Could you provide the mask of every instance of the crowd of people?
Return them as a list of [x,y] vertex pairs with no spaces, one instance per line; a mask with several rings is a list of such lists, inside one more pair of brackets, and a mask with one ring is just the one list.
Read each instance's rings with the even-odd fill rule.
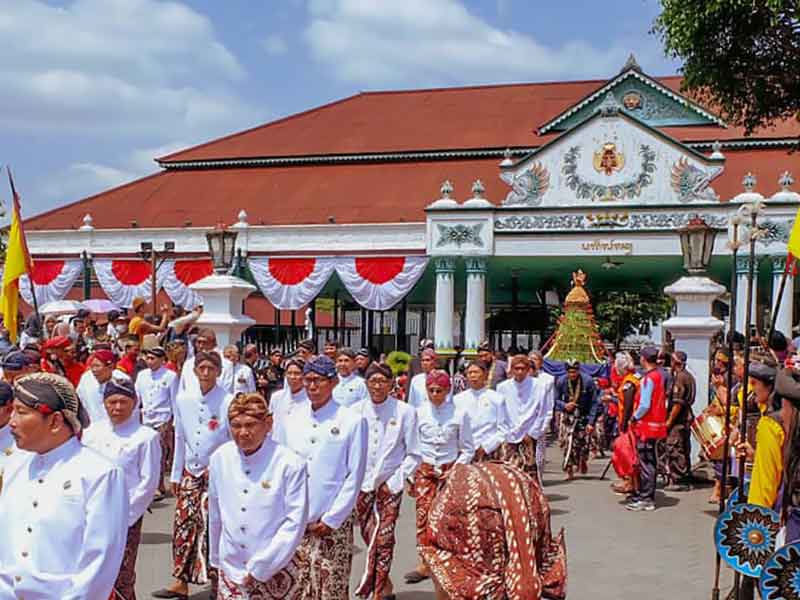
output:
[[0,597],[135,599],[137,554],[149,506],[170,495],[175,497],[172,549],[173,580],[151,594],[158,598],[189,598],[189,584],[210,584],[212,598],[281,598],[333,600],[349,598],[355,531],[359,531],[367,550],[355,594],[361,598],[394,598],[391,568],[395,550],[395,531],[403,495],[415,501],[418,566],[404,577],[410,584],[432,578],[439,598],[496,598],[565,597],[566,557],[563,533],[552,535],[547,503],[540,487],[544,448],[555,401],[555,380],[541,370],[541,356],[518,354],[499,362],[487,348],[453,377],[427,342],[415,362],[418,373],[401,376],[385,363],[328,340],[320,354],[308,339],[290,357],[273,350],[263,359],[255,346],[218,348],[214,332],[194,324],[202,312],[145,317],[145,300],[136,298],[130,315],[112,314],[101,325],[85,314],[37,323],[30,318],[18,345],[4,348],[0,391],[0,527],[8,536],[0,551]]
[[[636,359],[628,352],[617,353],[607,365],[551,364],[538,351],[497,353],[485,342],[474,358],[459,363],[439,357],[428,339],[404,372],[328,339],[319,355],[313,341],[304,340],[290,357],[272,349],[264,358],[255,345],[219,347],[213,330],[196,327],[201,310],[146,318],[144,299],[136,299],[130,316],[115,312],[100,326],[84,313],[60,320],[47,318],[40,329],[30,318],[19,345],[3,347],[0,405],[0,527],[8,536],[0,551],[0,597],[135,599],[136,562],[143,521],[152,502],[175,496],[171,581],[151,594],[158,598],[189,598],[189,584],[210,584],[212,598],[335,600],[349,598],[355,531],[366,546],[355,595],[376,600],[394,598],[391,567],[395,551],[395,530],[404,495],[415,501],[417,567],[403,576],[409,585],[432,578],[438,598],[564,598],[566,591],[566,556],[563,533],[553,535],[541,485],[549,435],[560,439],[566,479],[586,473],[590,456],[613,451],[615,468],[629,452],[637,468],[623,469],[613,491],[628,496],[627,509],[647,513],[655,508],[657,477],[662,476],[673,491],[688,490],[691,482],[690,436],[696,388],[685,354],[644,347]],[[796,404],[800,382],[789,354],[760,357],[751,364],[747,400],[741,398],[742,355],[731,356],[717,351],[709,413],[722,414],[730,397],[740,398],[732,407],[733,418],[753,419],[750,440],[732,439],[733,456],[746,460],[750,502],[772,507],[780,503],[791,525],[788,536],[798,537]],[[739,375],[732,393],[726,389],[728,366]]]

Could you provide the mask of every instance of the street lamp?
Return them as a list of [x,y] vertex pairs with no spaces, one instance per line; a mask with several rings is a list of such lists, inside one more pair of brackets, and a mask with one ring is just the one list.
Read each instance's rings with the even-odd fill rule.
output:
[[214,269],[216,274],[224,274],[228,273],[233,262],[236,240],[238,233],[236,230],[227,229],[224,225],[220,223],[212,230],[206,233],[207,242],[212,259]]
[[713,252],[716,230],[711,227],[699,216],[695,215],[689,221],[685,227],[679,230],[684,268],[692,275],[696,276],[705,274]]
[[157,316],[157,271],[166,259],[175,252],[175,241],[165,241],[163,250],[156,250],[152,242],[141,242],[139,255],[145,260],[150,262],[151,270],[151,292],[152,312],[153,316]]

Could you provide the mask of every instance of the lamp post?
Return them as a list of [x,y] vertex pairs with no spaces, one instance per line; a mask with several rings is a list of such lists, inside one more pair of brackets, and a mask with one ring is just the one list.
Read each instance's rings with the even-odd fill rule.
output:
[[157,270],[169,256],[173,255],[175,250],[175,241],[164,241],[163,250],[157,250],[152,242],[141,242],[139,253],[143,260],[150,261],[151,271],[151,291],[152,315],[157,317]]
[[703,219],[696,215],[688,221],[686,226],[679,230],[679,234],[684,267],[690,275],[705,275],[712,255],[716,233]]
[[214,270],[213,274],[189,286],[202,297],[204,310],[197,324],[206,325],[215,331],[220,346],[236,343],[244,330],[255,324],[255,320],[243,314],[244,299],[255,290],[255,286],[230,273],[236,254],[236,244],[238,232],[235,228],[229,229],[220,224],[205,234]]

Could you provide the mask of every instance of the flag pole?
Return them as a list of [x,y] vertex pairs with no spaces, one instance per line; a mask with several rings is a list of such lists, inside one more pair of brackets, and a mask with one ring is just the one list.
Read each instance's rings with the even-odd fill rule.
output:
[[[771,315],[769,332],[766,341],[768,345],[775,331],[776,325],[776,320],[782,301],[789,273],[792,269],[796,260],[793,254],[789,253],[787,256],[786,265],[782,277],[775,303]],[[786,333],[789,333],[787,334],[791,335],[791,331]]]
[[[24,235],[22,237],[27,262],[26,269],[30,283],[34,312],[43,330],[44,326],[41,320],[41,316],[39,310],[32,270],[33,265]],[[12,194],[12,201],[15,205],[18,216],[21,220],[21,209],[19,199],[13,180],[9,164],[6,167]]]

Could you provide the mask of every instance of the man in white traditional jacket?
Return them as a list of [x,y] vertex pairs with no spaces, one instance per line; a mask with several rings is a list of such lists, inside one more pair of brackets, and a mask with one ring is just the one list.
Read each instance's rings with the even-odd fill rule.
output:
[[[456,463],[471,464],[475,453],[470,415],[455,405],[451,393],[451,378],[446,371],[435,369],[428,372],[426,380],[427,399],[417,410],[417,426],[419,447],[422,460],[414,475],[414,494],[416,502],[416,521],[417,549],[429,545],[428,516],[433,502],[448,472]],[[420,557],[417,567],[405,575],[406,583],[414,584],[430,577],[430,572]]]
[[281,439],[283,427],[296,411],[303,410],[308,403],[308,399],[303,382],[303,369],[306,362],[297,358],[287,360],[284,369],[285,384],[281,389],[274,391],[269,400],[269,406],[273,421],[272,438],[277,441]]
[[164,366],[166,359],[166,351],[160,345],[144,350],[144,359],[148,367],[139,372],[136,379],[135,387],[141,407],[141,423],[158,433],[161,449],[161,468],[158,483],[158,491],[161,496],[165,495],[167,491],[163,480],[170,475],[174,450],[173,408],[178,388],[178,377],[176,373]]
[[427,348],[422,350],[420,357],[420,367],[422,371],[413,376],[410,380],[407,403],[417,409],[427,401],[427,397],[426,380],[428,373],[437,367],[437,357],[435,352],[432,348]]
[[510,361],[511,378],[499,384],[496,390],[503,395],[512,427],[508,435],[504,459],[519,467],[529,475],[541,479],[537,463],[537,440],[541,438],[541,444],[545,443],[546,426],[552,413],[552,404],[548,404],[548,397],[552,402],[553,394],[549,394],[545,379],[538,380],[531,376],[531,363],[526,355],[520,354],[512,357]]
[[81,378],[76,390],[84,410],[85,410],[91,423],[109,420],[103,402],[105,385],[110,380],[117,361],[114,354],[111,350],[103,349],[94,352],[89,358],[88,363],[89,369],[84,372]]
[[143,516],[153,499],[159,483],[161,464],[161,446],[156,432],[140,423],[137,407],[138,401],[134,384],[127,375],[117,371],[105,387],[104,403],[110,419],[94,423],[86,430],[82,438],[83,444],[95,450],[123,469],[129,496],[128,530],[126,546],[121,568],[114,586],[115,600],[135,600],[136,561],[141,537]]
[[307,463],[309,479],[309,524],[296,556],[300,574],[300,585],[295,600],[347,600],[349,596],[349,579],[352,564],[354,509],[364,478],[366,462],[367,440],[367,423],[356,410],[341,405],[333,400],[332,393],[338,379],[334,361],[323,355],[306,362],[304,369],[304,382],[309,401],[301,410],[295,411],[282,429],[279,442],[297,452]]
[[336,368],[338,375],[338,383],[333,391],[333,397],[335,401],[344,406],[352,406],[370,398],[364,378],[356,373],[355,354],[350,348],[343,348],[338,351],[336,362]]
[[173,534],[173,575],[176,579],[171,585],[152,594],[155,598],[188,598],[188,583],[201,584],[211,583],[212,593],[217,593],[217,571],[208,564],[208,539],[207,516],[205,509],[208,489],[208,468],[211,456],[218,447],[231,439],[227,421],[227,412],[232,396],[217,383],[222,367],[220,355],[213,351],[196,352],[193,363],[198,386],[178,392],[174,408],[175,454],[170,478],[176,498],[175,516]]
[[456,406],[469,415],[472,428],[472,435],[475,448],[475,461],[500,460],[502,447],[506,441],[511,428],[510,420],[503,396],[498,392],[489,388],[487,384],[488,369],[482,361],[473,361],[467,366],[466,375],[469,388],[452,398]]
[[14,410],[10,423],[12,433],[21,452],[13,454],[4,466],[0,494],[0,529],[2,536],[0,547],[0,598],[29,598],[69,600],[108,599],[111,593],[123,558],[129,515],[128,495],[123,470],[92,450],[83,446],[77,437],[88,421],[72,385],[63,377],[48,373],[36,373],[19,378],[14,385]]
[[545,402],[538,414],[537,422],[531,433],[537,441],[536,448],[536,455],[537,469],[541,483],[546,461],[546,435],[551,427],[555,408],[555,377],[544,370],[544,356],[539,350],[530,352],[529,357],[531,364],[531,374],[537,382],[544,387]]
[[308,493],[306,462],[292,451],[271,440],[272,417],[262,395],[255,393],[236,395],[228,408],[228,421],[233,441],[225,443],[212,455],[209,470],[209,527],[210,563],[220,572],[219,598],[223,600],[283,600],[294,595],[298,579],[297,566],[292,560],[305,532],[308,513]]
[[216,334],[211,328],[204,328],[199,331],[195,343],[195,355],[186,359],[181,372],[179,387],[180,392],[188,390],[190,388],[196,389],[198,385],[198,379],[194,371],[194,367],[196,358],[196,353],[201,352],[213,352],[219,355],[221,362],[221,369],[218,378],[218,385],[231,394],[233,393],[233,364],[228,359],[224,357],[222,351],[217,348]]
[[239,393],[251,393],[256,391],[256,384],[253,369],[249,366],[241,362],[239,348],[235,345],[227,345],[223,351],[223,357],[227,359],[231,362],[233,387],[232,393],[235,395]]
[[418,445],[416,425],[416,411],[410,406],[389,395],[392,389],[393,373],[389,365],[373,363],[365,371],[370,397],[357,406],[367,423],[368,439],[366,472],[356,506],[356,512],[363,540],[366,545],[366,564],[356,595],[379,600],[393,595],[393,585],[389,576],[395,547],[395,528],[400,509],[405,480],[412,477],[421,461]]
[[10,385],[4,381],[0,381],[0,473],[2,473],[4,464],[17,451],[16,444],[11,431],[10,422],[13,410],[13,391]]

